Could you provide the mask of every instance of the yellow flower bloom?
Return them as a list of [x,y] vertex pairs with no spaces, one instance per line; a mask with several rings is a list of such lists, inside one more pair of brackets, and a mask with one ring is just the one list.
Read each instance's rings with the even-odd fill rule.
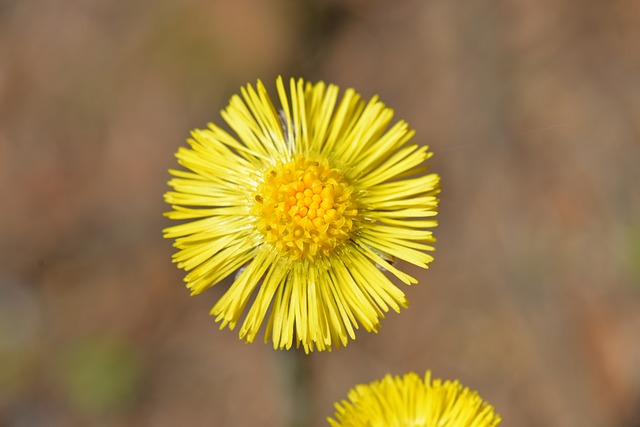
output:
[[408,306],[405,296],[382,271],[386,270],[408,285],[418,281],[393,265],[394,257],[425,268],[433,258],[425,252],[432,250],[434,219],[438,203],[439,175],[425,173],[424,161],[431,156],[427,148],[408,143],[414,133],[403,120],[388,128],[394,113],[375,97],[365,104],[357,93],[348,88],[339,102],[337,86],[291,79],[288,94],[280,77],[276,83],[280,106],[276,109],[262,82],[241,88],[242,97],[234,95],[221,115],[237,137],[210,123],[207,130],[194,130],[188,148],[179,148],[176,157],[185,170],[171,170],[170,190],[164,197],[174,210],[166,214],[171,219],[187,221],[164,230],[164,236],[175,239],[177,265],[188,272],[184,280],[193,294],[198,294],[240,269],[233,283],[210,311],[222,325],[234,329],[248,306],[239,334],[246,342],[252,342],[267,317],[265,341],[272,339],[274,348],[289,349],[293,343],[308,350],[330,350],[354,338],[360,324],[368,331],[376,331],[385,312]]
[[501,418],[488,403],[484,402],[476,392],[464,387],[457,381],[443,381],[439,379],[431,380],[431,373],[427,371],[425,380],[412,371],[403,377],[387,375],[380,381],[375,381],[367,385],[358,385],[348,393],[349,402],[345,400],[335,404],[336,410],[335,417],[337,421],[331,418],[327,419],[332,427],[459,427],[495,427],[501,422]]

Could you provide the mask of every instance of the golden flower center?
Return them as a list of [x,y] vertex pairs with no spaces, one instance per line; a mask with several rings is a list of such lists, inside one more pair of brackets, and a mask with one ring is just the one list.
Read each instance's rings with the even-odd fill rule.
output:
[[265,172],[264,180],[258,187],[254,196],[255,204],[252,212],[257,218],[256,227],[264,236],[266,242],[273,245],[281,255],[294,259],[312,259],[329,254],[334,248],[349,239],[354,229],[354,220],[358,213],[352,193],[352,188],[348,186],[343,174],[338,170],[330,167],[328,163],[310,160],[299,154],[286,164],[280,164]]

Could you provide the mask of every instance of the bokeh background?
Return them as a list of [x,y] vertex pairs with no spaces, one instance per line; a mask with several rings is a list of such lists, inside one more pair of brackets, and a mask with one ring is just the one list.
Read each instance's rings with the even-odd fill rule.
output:
[[[321,426],[352,385],[411,370],[459,380],[476,390],[502,414],[504,426],[640,427],[640,3],[632,0],[589,1],[563,0],[468,1],[424,0],[240,0],[232,1],[0,0],[0,426]],[[190,298],[171,259],[171,242],[161,239],[161,229],[169,224],[162,199],[174,153],[193,129],[219,119],[219,111],[242,84],[261,78],[272,91],[277,74],[331,82],[355,88],[367,98],[377,94],[417,131],[415,140],[436,152],[429,164],[443,179],[436,260],[427,272],[415,271],[422,283],[405,290],[412,306],[401,314],[389,313],[378,335],[362,333],[345,349],[302,357],[296,352],[276,352],[263,343],[243,344],[232,331],[220,331],[208,313],[226,284]]]

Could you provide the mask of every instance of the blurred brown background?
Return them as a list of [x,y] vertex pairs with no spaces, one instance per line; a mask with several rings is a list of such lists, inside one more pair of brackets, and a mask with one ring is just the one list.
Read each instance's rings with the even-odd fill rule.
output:
[[[291,426],[321,426],[350,387],[392,373],[432,370],[435,377],[458,378],[493,404],[508,426],[639,427],[640,419],[640,3],[632,0],[386,1],[237,0],[233,1],[0,0],[0,417],[1,426]],[[278,73],[354,87],[367,98],[376,93],[417,131],[416,142],[430,145],[436,154],[430,164],[444,179],[434,267],[418,274],[422,284],[405,289],[411,309],[387,317],[378,336],[362,332],[347,348],[303,358],[304,388],[295,390],[296,353],[274,352],[269,345],[241,343],[236,332],[219,331],[208,313],[225,284],[192,299],[182,284],[182,273],[171,264],[172,243],[161,238],[167,170],[175,165],[173,154],[193,129],[219,119],[219,111],[240,86],[261,77],[272,91]]]

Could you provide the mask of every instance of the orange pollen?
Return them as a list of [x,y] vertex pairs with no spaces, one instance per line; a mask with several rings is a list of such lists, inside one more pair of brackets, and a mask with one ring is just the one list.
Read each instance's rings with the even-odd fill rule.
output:
[[313,161],[298,153],[290,162],[265,170],[263,182],[258,185],[254,198],[254,205],[251,212],[256,217],[256,228],[263,235],[266,242],[274,246],[281,256],[285,256],[293,260],[302,259],[312,260],[329,254],[338,246],[348,240],[354,231],[358,213],[352,188],[348,184],[342,172],[329,166],[326,161]]

